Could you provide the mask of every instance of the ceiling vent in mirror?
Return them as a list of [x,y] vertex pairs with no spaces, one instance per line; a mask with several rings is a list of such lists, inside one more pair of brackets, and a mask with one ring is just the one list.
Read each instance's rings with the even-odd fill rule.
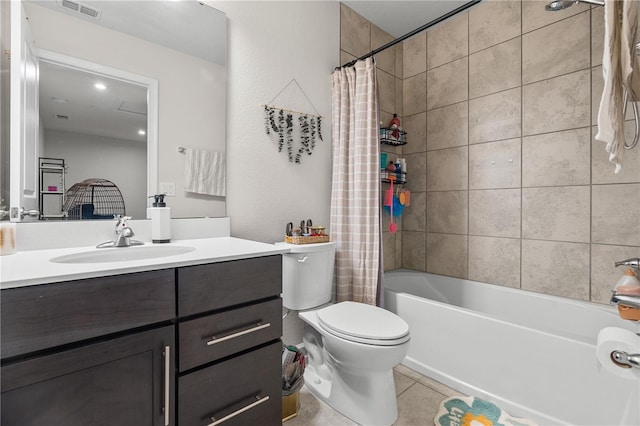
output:
[[69,10],[88,16],[92,18],[98,19],[100,14],[100,10],[75,1],[69,0],[61,0],[59,3],[60,6]]
[[69,116],[67,115],[61,114],[57,114],[55,115],[56,119],[67,120],[69,120]]

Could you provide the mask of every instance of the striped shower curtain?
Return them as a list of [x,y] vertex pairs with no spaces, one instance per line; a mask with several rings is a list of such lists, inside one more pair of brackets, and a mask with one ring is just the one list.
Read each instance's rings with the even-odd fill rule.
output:
[[380,304],[381,260],[380,189],[379,168],[379,121],[376,70],[373,57],[358,62],[353,66],[337,69],[332,76],[332,119],[333,163],[330,232],[331,239],[336,242],[336,277],[338,302],[350,300],[375,305]]

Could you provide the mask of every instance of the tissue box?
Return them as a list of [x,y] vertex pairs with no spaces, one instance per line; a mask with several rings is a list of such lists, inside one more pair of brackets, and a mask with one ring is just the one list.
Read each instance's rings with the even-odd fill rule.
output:
[[297,415],[299,407],[299,391],[291,394],[287,396],[282,396],[282,420],[283,422],[290,419],[295,417]]

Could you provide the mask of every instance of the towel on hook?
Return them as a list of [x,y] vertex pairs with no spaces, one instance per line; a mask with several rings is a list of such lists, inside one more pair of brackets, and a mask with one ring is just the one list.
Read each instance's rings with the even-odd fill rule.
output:
[[638,36],[638,1],[629,1],[607,0],[605,4],[605,36],[602,69],[604,80],[604,86],[598,114],[598,132],[595,139],[606,143],[606,150],[609,154],[609,160],[615,164],[615,173],[619,173],[622,168],[622,158],[624,151],[624,126],[623,103],[624,91],[626,87],[631,100],[637,100],[640,93],[640,65],[637,58],[635,48]]
[[195,193],[216,196],[225,196],[225,153],[199,149],[185,148],[186,157],[185,162],[185,191]]

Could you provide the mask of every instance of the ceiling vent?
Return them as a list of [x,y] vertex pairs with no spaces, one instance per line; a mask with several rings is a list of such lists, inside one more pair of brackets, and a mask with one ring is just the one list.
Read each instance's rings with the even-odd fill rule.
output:
[[55,114],[55,118],[58,119],[65,120],[69,120],[69,116],[68,115],[60,114]]
[[72,0],[61,0],[59,3],[60,6],[68,10],[96,19],[98,19],[100,14],[100,10]]

